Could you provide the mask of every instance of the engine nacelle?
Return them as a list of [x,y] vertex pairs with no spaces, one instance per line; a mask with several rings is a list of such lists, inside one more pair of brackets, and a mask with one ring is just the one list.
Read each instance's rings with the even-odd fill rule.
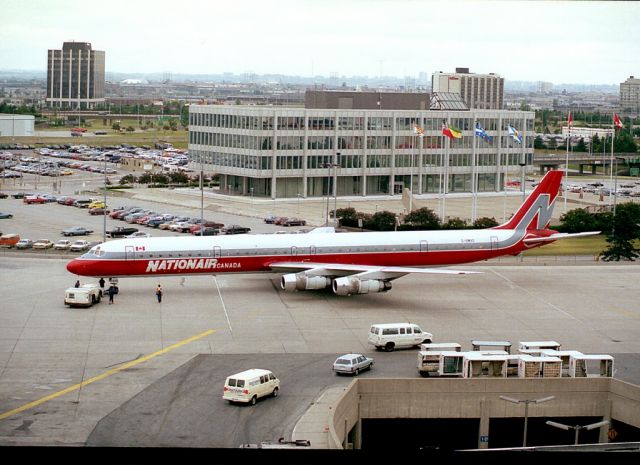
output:
[[302,273],[295,274],[287,274],[282,276],[281,281],[281,288],[286,291],[305,290],[314,290],[323,289],[331,287],[331,279],[323,276],[309,276]]
[[332,286],[333,292],[337,295],[367,294],[369,293],[386,292],[392,288],[391,282],[378,280],[363,280],[353,277],[341,277],[333,280]]

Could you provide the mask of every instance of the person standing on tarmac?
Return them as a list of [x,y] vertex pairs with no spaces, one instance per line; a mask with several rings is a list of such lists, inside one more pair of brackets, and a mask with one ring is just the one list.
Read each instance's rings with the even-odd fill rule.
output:
[[81,281],[77,280],[74,286],[75,288],[79,288],[80,286],[80,282]]
[[107,291],[107,293],[109,297],[109,304],[113,304],[114,302],[114,296],[116,292],[115,286],[112,283]]
[[159,283],[156,289],[156,294],[158,302],[159,303],[161,303],[162,299],[163,290],[160,284]]
[[102,278],[100,278],[99,283],[101,289],[104,289],[105,284],[105,280]]

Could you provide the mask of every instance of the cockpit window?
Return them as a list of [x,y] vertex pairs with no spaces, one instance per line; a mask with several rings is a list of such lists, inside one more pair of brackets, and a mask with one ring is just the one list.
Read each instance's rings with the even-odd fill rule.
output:
[[91,251],[89,252],[98,257],[101,257],[105,255],[105,253],[98,245],[90,250]]

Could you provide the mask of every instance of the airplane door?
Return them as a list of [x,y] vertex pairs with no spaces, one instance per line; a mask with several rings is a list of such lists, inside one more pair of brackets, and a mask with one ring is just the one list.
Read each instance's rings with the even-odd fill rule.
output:
[[219,246],[214,246],[213,251],[213,258],[217,258],[218,260],[221,256],[221,247]]
[[125,260],[135,260],[135,255],[134,246],[125,246]]
[[297,248],[296,246],[292,246],[291,249],[291,254],[292,256],[296,256],[297,254]]
[[421,240],[420,243],[420,252],[427,252],[428,250],[428,242],[424,240]]
[[310,255],[315,255],[316,253],[316,247],[313,245],[311,245],[310,248]]
[[494,251],[498,249],[498,237],[496,236],[491,236],[490,241],[491,239],[491,250]]

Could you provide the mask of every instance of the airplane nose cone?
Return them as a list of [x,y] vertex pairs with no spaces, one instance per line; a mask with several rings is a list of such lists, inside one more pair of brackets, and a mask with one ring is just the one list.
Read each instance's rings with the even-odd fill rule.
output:
[[78,275],[82,275],[83,274],[84,266],[79,260],[75,259],[72,259],[67,265],[67,269],[70,273]]

